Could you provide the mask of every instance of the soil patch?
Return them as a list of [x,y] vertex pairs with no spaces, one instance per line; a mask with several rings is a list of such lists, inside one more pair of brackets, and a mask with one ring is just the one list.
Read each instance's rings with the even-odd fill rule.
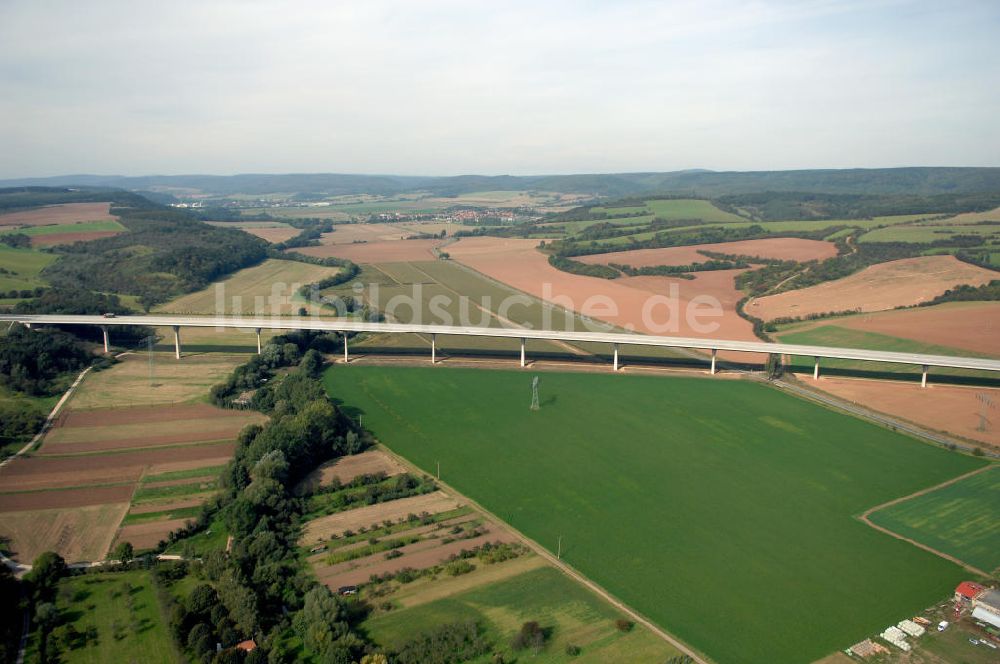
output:
[[[206,493],[177,500],[161,502],[153,502],[143,503],[139,505],[133,505],[129,511],[129,514],[145,514],[196,507],[204,503],[210,497],[211,493]],[[144,485],[148,487],[151,485]]]
[[351,260],[356,263],[379,263],[435,260],[433,249],[441,244],[444,240],[436,239],[427,240],[393,240],[341,245],[325,245],[299,248],[294,251],[307,255],[318,257],[334,257]]
[[854,310],[865,312],[886,310],[901,306],[911,306],[927,301],[960,284],[982,285],[997,277],[996,272],[962,262],[952,256],[926,256],[887,262],[871,266],[851,276],[801,289],[755,299],[747,309],[750,313],[766,321],[781,317],[802,317],[810,314]]
[[296,488],[296,493],[302,494],[328,484],[335,478],[344,484],[361,475],[372,474],[383,472],[390,476],[406,473],[406,468],[401,464],[380,450],[370,450],[359,454],[342,457],[323,464],[303,479]]
[[58,490],[37,491],[22,493],[0,494],[0,512],[8,512],[63,508],[72,508],[93,505],[127,502],[131,499],[134,488],[132,484],[110,486],[88,487]]
[[158,406],[142,406],[127,408],[107,408],[88,410],[69,410],[59,417],[57,427],[91,427],[146,423],[166,422],[178,420],[210,418],[247,418],[247,412],[218,408],[208,404],[196,403]]
[[50,550],[57,552],[69,563],[103,559],[109,549],[118,526],[128,509],[128,502],[114,504],[80,507],[71,510],[57,509],[0,513],[0,535],[9,538],[10,557],[29,564],[42,552]]
[[[931,384],[928,388],[922,388],[917,384],[881,381],[868,379],[848,379],[825,377],[812,384],[817,388],[862,406],[907,420],[931,429],[949,433],[1000,448],[1000,429],[997,425],[1000,420],[1000,390],[988,388],[974,388]],[[995,405],[987,409],[990,423],[986,431],[980,431],[980,415],[983,405],[977,397],[978,394],[987,394]]]
[[226,463],[231,457],[236,444],[228,442],[223,443],[175,448],[146,450],[109,455],[87,455],[71,457],[18,457],[0,471],[0,479],[5,489],[10,491],[82,486],[89,484],[122,483],[137,481],[145,468],[150,467],[151,472],[165,472],[188,469],[174,467],[170,464],[189,465],[189,469]]
[[63,244],[71,244],[78,241],[89,241],[114,236],[126,231],[90,231],[88,232],[76,232],[56,233],[32,236],[31,241],[32,246],[51,246]]
[[69,224],[78,222],[101,221],[110,221],[118,218],[110,214],[110,202],[93,202],[91,203],[77,203],[53,205],[34,209],[0,214],[0,226],[32,226]]
[[457,508],[459,504],[455,499],[441,491],[436,491],[429,494],[416,496],[358,508],[316,519],[306,524],[301,542],[305,544],[328,540],[333,534],[341,535],[346,529],[356,530],[360,527],[389,520],[396,521],[411,514],[419,515],[424,512],[432,514],[449,511]]
[[830,242],[798,238],[773,238],[664,248],[640,249],[578,257],[574,259],[585,263],[594,264],[622,263],[635,267],[642,267],[662,265],[685,265],[705,262],[712,259],[698,252],[702,250],[728,254],[743,255],[774,259],[799,261],[822,260],[835,256],[837,252],[836,245]]
[[[552,267],[545,256],[536,250],[537,241],[483,237],[463,239],[447,248],[452,257],[478,271],[527,293],[627,330],[669,336],[755,340],[751,324],[736,313],[735,304],[741,297],[732,280],[739,270],[698,273],[693,280],[668,277],[628,277],[609,280],[566,273]],[[719,354],[725,359],[762,363],[765,359],[757,354]],[[708,310],[701,302],[718,302],[721,316],[691,315]]]
[[888,311],[841,318],[823,319],[802,328],[795,327],[796,331],[823,325],[828,325],[910,339],[926,343],[963,349],[996,357],[1000,355],[1000,302],[957,302],[920,308]]
[[158,521],[152,521],[129,525],[122,527],[117,536],[116,542],[130,542],[136,550],[155,548],[161,540],[165,540],[171,531],[184,527],[186,523],[192,520],[183,518]]

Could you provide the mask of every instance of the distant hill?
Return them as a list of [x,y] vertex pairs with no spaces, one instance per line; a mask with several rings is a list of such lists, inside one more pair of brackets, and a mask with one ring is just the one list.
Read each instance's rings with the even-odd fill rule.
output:
[[659,173],[581,174],[574,175],[494,176],[469,175],[441,177],[341,174],[245,174],[229,176],[191,175],[128,177],[124,176],[76,175],[8,180],[0,180],[0,187],[47,186],[64,187],[73,186],[114,187],[137,191],[186,191],[222,196],[240,193],[255,195],[282,193],[303,197],[361,194],[389,195],[423,190],[442,197],[480,191],[513,190],[534,190],[605,196],[624,196],[653,193],[682,193],[705,197],[766,192],[810,192],[834,194],[951,194],[1000,192],[1000,168],[907,167],[909,168],[731,172],[695,170]]

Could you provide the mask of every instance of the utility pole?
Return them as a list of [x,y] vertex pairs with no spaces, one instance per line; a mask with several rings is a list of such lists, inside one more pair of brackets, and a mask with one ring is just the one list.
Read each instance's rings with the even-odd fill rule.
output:
[[558,536],[557,555],[557,559],[561,559],[561,548],[562,536],[560,535]]
[[436,462],[437,466],[437,480],[440,480],[440,474],[441,476],[440,467],[440,461],[438,461]]

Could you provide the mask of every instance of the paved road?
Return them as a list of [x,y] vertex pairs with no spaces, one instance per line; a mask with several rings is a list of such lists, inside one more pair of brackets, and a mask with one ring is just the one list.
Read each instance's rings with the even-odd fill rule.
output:
[[0,315],[0,320],[44,324],[76,324],[100,326],[209,327],[269,330],[305,329],[338,332],[400,333],[510,338],[570,342],[587,342],[613,345],[632,345],[720,351],[730,351],[896,363],[929,367],[959,368],[1000,372],[1000,360],[983,358],[892,352],[888,351],[704,338],[691,338],[620,333],[539,330],[515,328],[401,324],[388,322],[367,322],[339,319],[277,317],[251,318],[236,316],[124,316],[116,317],[60,315],[6,315]]

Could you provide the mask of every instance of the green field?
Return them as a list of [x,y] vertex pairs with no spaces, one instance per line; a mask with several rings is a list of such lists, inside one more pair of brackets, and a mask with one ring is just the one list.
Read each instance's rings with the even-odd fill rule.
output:
[[[478,570],[467,577],[453,580],[446,577],[427,583],[419,581],[391,596],[396,603],[402,601],[404,606],[365,622],[364,627],[378,644],[396,647],[417,635],[446,623],[474,620],[484,628],[488,638],[497,644],[493,651],[504,652],[505,661],[513,661],[516,654],[509,646],[510,640],[524,622],[534,620],[551,633],[544,648],[538,653],[521,654],[517,659],[543,664],[570,662],[597,664],[607,662],[662,662],[679,653],[646,629],[638,628],[625,634],[617,630],[613,621],[624,616],[588,590],[550,566],[542,566],[490,583],[473,585]],[[420,601],[422,593],[445,594],[442,598],[407,607],[409,601]],[[582,649],[580,656],[572,657],[565,655],[566,645],[576,645]],[[452,593],[438,588],[447,584],[472,587]],[[491,654],[471,661],[484,664],[494,661]],[[508,562],[499,567],[516,564]]]
[[16,233],[31,236],[40,236],[64,233],[76,233],[106,231],[127,231],[126,227],[114,220],[84,222],[68,224],[57,224],[25,227],[9,230],[0,231],[0,233]]
[[934,491],[877,511],[870,515],[872,522],[956,557],[989,573],[1000,566],[1000,464],[989,470]]
[[56,255],[28,249],[16,249],[0,243],[0,266],[12,274],[0,274],[0,291],[8,291],[14,289],[32,289],[36,287],[46,285],[39,275],[40,271],[57,259]]
[[[182,661],[174,646],[165,618],[161,614],[149,572],[132,571],[120,573],[89,574],[69,578],[59,582],[57,604],[63,622],[71,625],[80,635],[69,648],[61,648],[59,661],[65,664],[105,664],[113,662],[132,662],[173,664]],[[38,662],[37,631],[29,644],[25,662]]]
[[940,240],[947,240],[957,235],[976,235],[1000,240],[1000,227],[995,226],[917,225],[894,226],[873,230],[859,237],[859,242],[901,242],[924,243]]
[[977,468],[983,461],[945,451],[747,381],[592,374],[543,374],[540,412],[529,411],[530,372],[371,367],[335,366],[324,377],[330,394],[364,413],[364,421],[384,443],[430,473],[441,462],[441,478],[552,551],[563,535],[563,559],[630,605],[720,662],[769,663],[812,661],[852,643],[943,598],[965,574],[960,567],[867,527],[854,517],[866,509]]
[[[792,324],[790,331],[775,334],[781,342],[792,344],[880,350],[884,351],[957,356],[962,357],[983,357],[981,353],[872,332],[837,326],[834,318],[830,323],[796,331],[803,324]],[[859,372],[883,374],[889,376],[919,380],[921,373],[920,366],[894,363],[874,363],[849,360],[823,359],[821,363],[821,371]],[[933,375],[940,378],[996,380],[996,376],[989,372],[960,369],[933,368]],[[814,358],[792,357],[790,369],[796,372],[813,372]]]

